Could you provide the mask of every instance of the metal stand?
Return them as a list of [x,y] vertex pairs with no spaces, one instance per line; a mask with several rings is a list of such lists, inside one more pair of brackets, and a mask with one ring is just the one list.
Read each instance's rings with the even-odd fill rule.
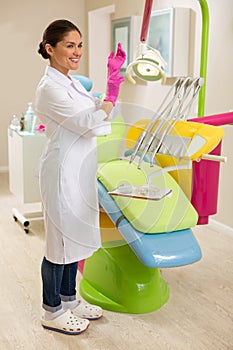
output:
[[43,218],[43,213],[42,211],[38,212],[24,214],[24,215],[19,212],[16,208],[12,208],[12,215],[15,222],[18,222],[23,226],[25,233],[29,233],[30,227],[30,218],[32,219]]

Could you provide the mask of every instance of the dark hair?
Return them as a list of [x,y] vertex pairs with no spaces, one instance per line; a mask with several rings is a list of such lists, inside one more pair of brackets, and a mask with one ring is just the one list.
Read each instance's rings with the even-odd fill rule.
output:
[[76,31],[82,36],[81,32],[80,31],[76,25],[69,21],[64,19],[59,19],[61,20],[56,20],[49,24],[45,31],[44,31],[42,40],[39,45],[38,53],[41,54],[44,59],[49,59],[50,57],[45,48],[45,44],[49,44],[53,47],[55,47],[57,43],[63,40],[64,36],[68,33],[72,31]]

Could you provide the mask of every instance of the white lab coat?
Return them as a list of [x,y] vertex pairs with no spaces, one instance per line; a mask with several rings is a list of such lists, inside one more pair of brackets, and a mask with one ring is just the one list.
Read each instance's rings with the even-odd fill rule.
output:
[[97,159],[96,136],[111,133],[110,123],[105,121],[106,113],[100,109],[96,99],[91,96],[77,80],[70,79],[49,65],[37,88],[35,106],[36,113],[45,126],[45,132],[50,141],[41,159],[39,175],[41,195],[45,218],[46,240],[45,256],[47,260],[59,264],[65,264],[84,259],[92,255],[101,245],[99,226],[98,198],[96,174],[97,170]]

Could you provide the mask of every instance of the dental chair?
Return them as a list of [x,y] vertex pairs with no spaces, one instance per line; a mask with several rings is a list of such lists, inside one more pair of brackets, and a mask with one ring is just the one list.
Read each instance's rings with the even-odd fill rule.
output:
[[[174,170],[175,167],[184,161],[171,155],[159,154],[155,167],[150,167],[150,161],[145,158],[140,170],[136,161],[129,164],[129,159],[124,157],[119,158],[122,142],[126,144],[126,156],[130,146],[138,138],[138,122],[127,131],[123,118],[121,114],[112,122],[114,131],[112,136],[101,136],[98,140],[99,163],[98,178],[98,187],[100,210],[100,221],[102,240],[102,247],[91,257],[85,261],[82,279],[80,283],[80,294],[91,303],[99,305],[106,310],[130,313],[147,313],[158,309],[165,304],[169,297],[169,285],[161,276],[160,269],[188,265],[199,261],[202,256],[200,247],[191,229],[198,223],[200,217],[198,203],[196,208],[191,202],[196,195],[191,191],[187,194],[187,189],[179,181],[180,175],[184,170]],[[176,134],[185,138],[189,137],[192,141],[201,136],[208,140],[198,155],[188,157],[192,164],[207,164],[205,175],[202,171],[195,172],[193,165],[188,171],[192,178],[191,188],[193,184],[193,179],[198,183],[197,175],[201,173],[201,187],[206,186],[198,196],[208,199],[208,192],[217,193],[216,183],[210,181],[210,189],[207,182],[210,178],[208,171],[208,163],[219,163],[212,160],[201,160],[202,153],[215,153],[215,148],[219,149],[224,132],[220,126],[230,122],[224,119],[224,115],[214,117],[200,118],[177,125]],[[172,193],[158,200],[149,200],[111,195],[112,191],[123,183],[143,186],[147,181],[149,174],[157,173],[152,180],[153,184],[159,188],[171,189]],[[162,170],[167,167],[173,169],[170,173]],[[112,151],[111,155],[106,155],[105,150]],[[209,215],[216,214],[210,211]],[[209,124],[205,124],[207,118]],[[204,202],[200,200],[202,207]],[[211,207],[217,203],[211,203]],[[196,186],[195,191],[199,191]]]
[[[218,162],[202,160],[204,153],[211,153],[215,156],[221,156],[221,140],[223,136],[223,129],[216,127],[233,121],[233,115],[219,115],[214,118],[210,117],[195,119],[189,122],[179,121],[172,130],[171,140],[165,140],[162,149],[170,148],[169,155],[162,151],[156,155],[156,165],[150,166],[153,159],[146,153],[139,170],[138,162],[129,163],[128,159],[120,155],[132,156],[133,148],[141,132],[146,129],[151,120],[143,120],[143,116],[149,112],[143,109],[139,114],[136,106],[129,106],[120,112],[112,121],[112,134],[97,138],[99,168],[97,178],[100,209],[100,223],[102,242],[102,247],[91,257],[85,260],[84,268],[79,264],[83,277],[80,283],[80,293],[89,303],[98,304],[103,308],[112,311],[132,313],[145,313],[159,309],[169,298],[169,287],[166,281],[161,277],[160,269],[165,268],[182,266],[194,263],[200,260],[202,256],[200,247],[192,232],[191,228],[198,224],[208,223],[208,216],[216,213],[218,188],[219,166]],[[158,189],[169,189],[165,194],[156,200],[111,195],[116,188],[123,183],[143,187],[147,182],[149,177]],[[177,154],[177,149],[181,149],[190,145],[187,159],[193,166],[188,169],[183,165],[184,159]],[[125,119],[127,114],[138,115],[138,121],[127,130]],[[78,75],[77,79],[89,90],[90,83]],[[196,147],[196,140],[202,141],[204,147]],[[215,127],[198,125],[198,122],[202,124],[211,124]],[[201,182],[199,191],[199,177]],[[215,163],[211,168],[210,163]]]

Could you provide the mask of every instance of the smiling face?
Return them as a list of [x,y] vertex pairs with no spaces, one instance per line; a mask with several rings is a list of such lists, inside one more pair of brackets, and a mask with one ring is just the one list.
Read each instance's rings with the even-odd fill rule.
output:
[[56,46],[54,47],[49,44],[46,44],[45,48],[47,52],[50,56],[50,65],[62,73],[67,76],[70,70],[77,70],[79,66],[79,62],[81,58],[82,54],[82,43],[80,34],[76,30],[68,32],[64,37],[62,41],[57,42]]

